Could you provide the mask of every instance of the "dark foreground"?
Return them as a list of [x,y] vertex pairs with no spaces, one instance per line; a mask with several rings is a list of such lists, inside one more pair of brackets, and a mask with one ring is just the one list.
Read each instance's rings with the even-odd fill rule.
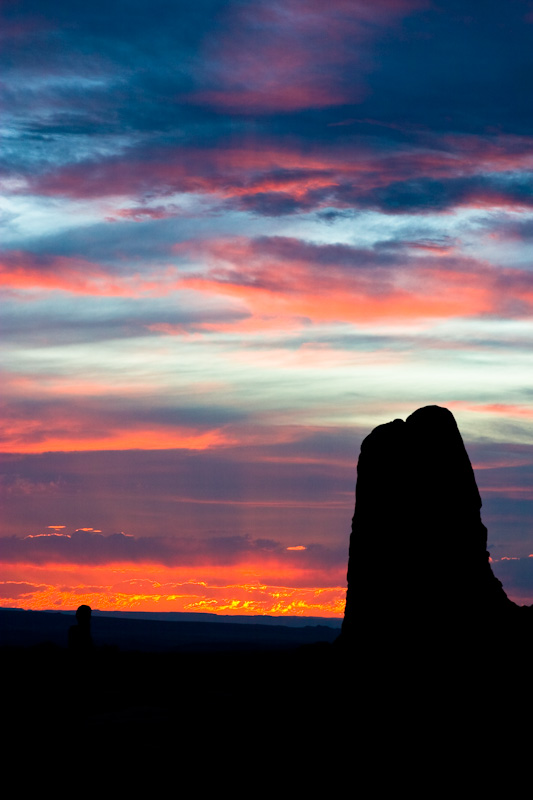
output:
[[3,685],[2,716],[6,770],[22,754],[16,773],[25,786],[63,785],[77,790],[89,786],[104,796],[138,791],[203,797],[207,795],[302,794],[312,796],[352,792],[364,797],[380,797],[404,789],[417,796],[432,797],[448,785],[454,791],[459,782],[476,794],[503,778],[507,797],[514,778],[530,762],[531,654],[529,646],[501,628],[472,646],[451,636],[418,641],[376,639],[376,649],[343,648],[337,641],[278,642],[258,647],[258,640],[226,647],[217,644],[175,651],[145,652],[104,645],[83,656],[51,642],[27,646],[13,644],[0,647]]
[[89,652],[73,652],[67,648],[68,629],[75,621],[72,615],[1,609],[0,614],[0,652],[5,686],[10,686],[3,703],[4,717],[11,731],[50,730],[113,738],[116,747],[135,730],[139,736],[157,732],[156,740],[147,739],[146,748],[161,747],[161,736],[171,735],[183,748],[206,737],[222,741],[237,734],[249,742],[249,734],[277,729],[287,717],[302,721],[308,707],[312,724],[326,719],[339,705],[334,699],[341,687],[332,667],[339,629],[316,625],[299,628],[247,624],[121,619],[93,616],[91,627],[94,646]]
[[[187,615],[161,615],[164,619],[136,618],[119,614],[111,617],[94,614],[90,623],[93,641],[97,648],[115,649],[125,652],[178,653],[197,653],[270,651],[292,650],[300,646],[322,642],[333,642],[340,634],[340,620],[337,627],[313,622],[295,627],[281,622],[267,625],[251,621],[246,624],[228,621],[227,617],[219,620],[213,615],[192,615],[194,619],[187,619]],[[18,609],[0,609],[0,645],[21,646],[53,645],[62,648],[67,647],[69,627],[76,624],[75,615],[58,612],[26,611]]]

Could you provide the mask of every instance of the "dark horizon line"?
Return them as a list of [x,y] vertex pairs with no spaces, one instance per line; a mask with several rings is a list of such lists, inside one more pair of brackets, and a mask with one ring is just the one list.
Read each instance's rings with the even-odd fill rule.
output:
[[[238,614],[234,615],[211,612],[147,611],[128,611],[92,609],[92,615],[100,617],[119,618],[160,621],[168,620],[183,621],[204,621],[226,623],[288,625],[292,627],[311,625],[324,625],[341,628],[343,617],[332,617],[258,614],[252,615]],[[0,611],[16,611],[33,613],[75,615],[76,609],[26,609],[18,607],[7,607],[1,606]]]

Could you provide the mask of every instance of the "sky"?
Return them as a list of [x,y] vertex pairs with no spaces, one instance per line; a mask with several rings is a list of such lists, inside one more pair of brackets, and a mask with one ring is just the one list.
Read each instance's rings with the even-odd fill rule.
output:
[[[98,609],[318,616],[342,616],[357,459],[361,440],[377,425],[433,403],[453,411],[476,472],[494,571],[517,603],[533,603],[533,263],[533,1],[457,0],[197,0],[193,3],[164,1],[0,0],[0,266],[2,374],[0,449],[0,606],[68,610],[85,602]],[[375,571],[375,593],[384,592],[378,559],[359,568]],[[450,564],[462,556],[452,538],[441,549]],[[402,540],[394,555],[401,570]]]

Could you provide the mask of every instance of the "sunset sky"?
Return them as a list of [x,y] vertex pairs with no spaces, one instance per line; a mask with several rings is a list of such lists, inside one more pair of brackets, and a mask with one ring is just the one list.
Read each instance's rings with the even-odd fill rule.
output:
[[[0,267],[2,368],[0,606],[72,609],[85,602],[98,609],[341,616],[344,608],[347,558],[359,445],[373,427],[429,404],[445,405],[454,413],[476,472],[494,570],[514,601],[533,604],[533,2],[526,0],[197,0],[190,2],[147,0],[0,0]],[[454,543],[442,542],[442,557],[452,562],[462,556]],[[375,593],[382,591],[379,562],[359,565],[376,573]],[[401,570],[403,542],[398,539],[395,556]]]

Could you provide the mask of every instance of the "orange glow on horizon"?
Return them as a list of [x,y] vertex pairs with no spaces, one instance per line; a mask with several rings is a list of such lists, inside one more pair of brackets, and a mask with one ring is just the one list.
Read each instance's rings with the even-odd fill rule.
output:
[[31,610],[73,610],[83,603],[100,610],[176,611],[181,612],[199,611],[223,614],[253,614],[343,617],[346,587],[335,582],[324,585],[323,576],[293,567],[273,563],[268,566],[249,563],[232,566],[178,567],[174,568],[149,565],[78,566],[74,565],[4,565],[3,573],[8,578],[0,584],[2,592],[0,607],[16,607]]
[[[193,600],[188,594],[185,598],[178,595],[155,595],[115,593],[111,595],[95,592],[85,592],[79,589],[72,592],[53,588],[42,591],[31,602],[18,598],[14,601],[4,599],[0,600],[0,607],[30,610],[75,610],[80,604],[88,604],[93,610],[122,611],[194,612],[227,615],[250,615],[337,617],[343,618],[345,602],[345,591],[327,593],[310,590],[289,590],[273,587],[257,592],[258,597],[252,597],[253,591],[241,587],[228,587],[226,594],[218,598],[197,596]],[[239,599],[234,595],[241,592],[246,595]]]

